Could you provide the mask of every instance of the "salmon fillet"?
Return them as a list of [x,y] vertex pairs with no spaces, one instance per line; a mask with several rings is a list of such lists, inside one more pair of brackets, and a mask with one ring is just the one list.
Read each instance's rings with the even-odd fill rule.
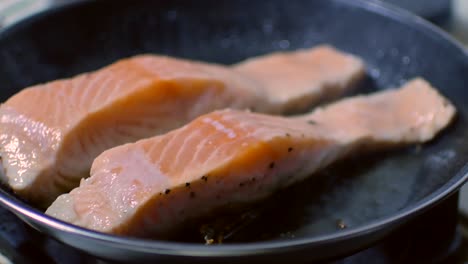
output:
[[[225,66],[152,55],[142,55],[119,61],[95,72],[31,87],[13,96],[0,107],[0,154],[5,172],[2,179],[20,196],[38,205],[47,206],[60,194],[68,191],[77,186],[81,178],[89,176],[89,169],[94,158],[106,149],[125,143],[160,134],[181,126],[202,114],[221,108],[250,109],[267,113],[278,113],[289,111],[288,98],[276,88],[264,82],[264,78],[277,78],[273,76],[247,75]],[[291,56],[291,60],[284,62],[284,66],[291,70],[300,68],[303,76],[295,75],[302,83],[288,82],[282,77],[278,77],[289,92],[298,89],[305,94],[310,93],[301,105],[309,106],[321,99],[321,93],[328,93],[324,88],[331,86],[334,94],[336,89],[345,92],[353,81],[364,75],[363,61],[327,46],[320,47],[280,55],[284,57]],[[266,66],[276,71],[281,65],[273,64],[269,66],[269,56],[278,56],[273,54],[250,61],[260,67]],[[318,77],[324,68],[333,73]],[[304,61],[295,65],[295,59]],[[304,59],[296,54],[304,54]]]
[[362,64],[351,57],[348,58],[348,63],[343,63],[344,57],[328,46],[322,46],[315,50],[300,50],[293,52],[278,52],[263,56],[255,57],[234,65],[235,70],[258,81],[261,86],[268,87],[269,92],[264,95],[269,97],[269,101],[276,106],[275,113],[297,113],[310,109],[311,102],[317,102],[335,98],[343,94],[346,91],[342,87],[349,87],[348,83],[353,82],[352,78],[358,79],[363,76],[356,73],[356,69],[362,68]]
[[301,180],[339,159],[361,150],[364,145],[368,149],[429,141],[451,121],[455,114],[455,108],[423,79],[414,79],[399,89],[386,90],[369,96],[352,97],[316,110],[309,114],[296,117],[281,117],[236,110],[217,111],[201,116],[183,127],[163,135],[116,147],[106,151],[96,158],[91,168],[91,176],[68,194],[63,194],[47,209],[46,214],[79,226],[103,232],[133,236],[150,236],[162,238],[188,220],[202,216],[222,207],[239,203],[243,204],[264,198],[276,191]]

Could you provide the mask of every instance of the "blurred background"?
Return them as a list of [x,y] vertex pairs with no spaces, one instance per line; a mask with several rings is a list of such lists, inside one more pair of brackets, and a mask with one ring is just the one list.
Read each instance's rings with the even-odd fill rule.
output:
[[[468,0],[368,0],[375,2],[386,2],[398,6],[416,14],[430,21],[452,34],[461,41],[468,45]],[[4,27],[15,22],[24,17],[54,5],[58,5],[81,0],[0,0],[0,27]]]
[[[428,20],[454,35],[458,39],[468,45],[468,0],[368,0],[375,2],[386,2],[398,6],[416,14]],[[0,27],[4,27],[17,21],[20,19],[33,13],[55,5],[63,4],[81,0],[0,0]]]

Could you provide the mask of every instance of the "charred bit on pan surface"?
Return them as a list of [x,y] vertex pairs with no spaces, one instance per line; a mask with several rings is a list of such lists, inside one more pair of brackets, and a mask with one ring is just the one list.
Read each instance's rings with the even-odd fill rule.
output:
[[203,239],[204,237],[205,243],[206,245],[210,245],[214,243],[215,242],[213,236],[214,238],[215,233],[214,229],[209,225],[202,225],[200,228],[200,233],[205,235],[204,236]]
[[280,233],[280,237],[283,238],[293,238],[295,237],[294,233],[293,233],[289,231],[286,231],[288,232]]
[[339,229],[343,229],[347,228],[347,226],[345,222],[343,221],[345,220],[339,219],[337,221],[337,225]]

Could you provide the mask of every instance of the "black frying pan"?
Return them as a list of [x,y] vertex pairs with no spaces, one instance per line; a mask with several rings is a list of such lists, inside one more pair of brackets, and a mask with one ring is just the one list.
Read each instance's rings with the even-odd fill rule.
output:
[[466,122],[468,106],[468,57],[466,51],[446,35],[423,20],[403,11],[363,1],[331,0],[303,1],[299,0],[277,1],[202,1],[162,0],[158,1],[90,1],[62,7],[39,14],[3,31],[0,35],[0,67],[1,99],[5,100],[20,89],[29,85],[96,69],[123,57],[147,52],[229,64],[252,56],[283,49],[294,49],[327,43],[362,57],[367,62],[369,78],[358,92],[365,92],[399,85],[410,78],[420,76],[426,78],[456,105],[458,112],[457,120],[434,141],[421,147],[414,147],[376,155],[355,157],[327,170],[315,180],[307,180],[279,193],[254,209],[255,215],[253,220],[223,245],[208,246],[183,236],[172,241],[145,240],[107,235],[79,228],[50,218],[16,198],[5,190],[0,190],[0,202],[32,226],[65,243],[94,255],[114,260],[186,262],[190,261],[219,262],[233,261],[249,263],[324,260],[365,248],[385,236],[406,221],[449,196],[463,184],[468,176],[468,128]]

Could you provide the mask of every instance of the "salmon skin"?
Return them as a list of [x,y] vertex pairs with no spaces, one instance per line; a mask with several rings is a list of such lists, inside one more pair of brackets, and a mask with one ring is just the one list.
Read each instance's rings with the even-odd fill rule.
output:
[[[143,55],[122,60],[95,72],[35,86],[21,91],[5,102],[0,108],[0,154],[4,171],[3,180],[20,196],[37,205],[46,207],[61,193],[67,192],[78,185],[80,179],[88,176],[93,159],[108,148],[163,133],[181,126],[202,114],[221,108],[250,109],[267,113],[280,113],[298,110],[317,103],[329,89],[333,95],[341,94],[364,74],[364,64],[356,57],[342,53],[328,46],[320,46],[315,48],[288,53],[272,54],[250,60],[249,63],[255,63],[251,74],[245,74],[242,64],[231,67],[153,55]],[[265,82],[263,78],[278,79],[289,91],[300,90],[290,100],[276,87]],[[286,67],[290,71],[300,68],[302,76],[294,75],[298,79],[288,83],[286,75],[276,75],[279,67]],[[268,67],[276,74],[271,76],[254,72],[255,67]],[[289,58],[280,65],[270,62],[270,56]],[[289,103],[298,101],[297,95],[303,96],[299,108]],[[321,76],[325,70],[332,73]]]
[[47,209],[46,214],[79,226],[98,231],[123,235],[163,238],[187,221],[210,213],[227,205],[243,204],[265,198],[280,189],[302,180],[337,160],[359,151],[405,144],[427,142],[448,125],[455,115],[455,107],[425,81],[421,79],[415,79],[398,89],[390,89],[367,96],[352,97],[315,110],[310,114],[293,117],[281,117],[236,110],[217,111],[201,116],[183,127],[165,134],[116,147],[106,151],[96,158],[91,168],[91,176],[68,194],[63,194]]

